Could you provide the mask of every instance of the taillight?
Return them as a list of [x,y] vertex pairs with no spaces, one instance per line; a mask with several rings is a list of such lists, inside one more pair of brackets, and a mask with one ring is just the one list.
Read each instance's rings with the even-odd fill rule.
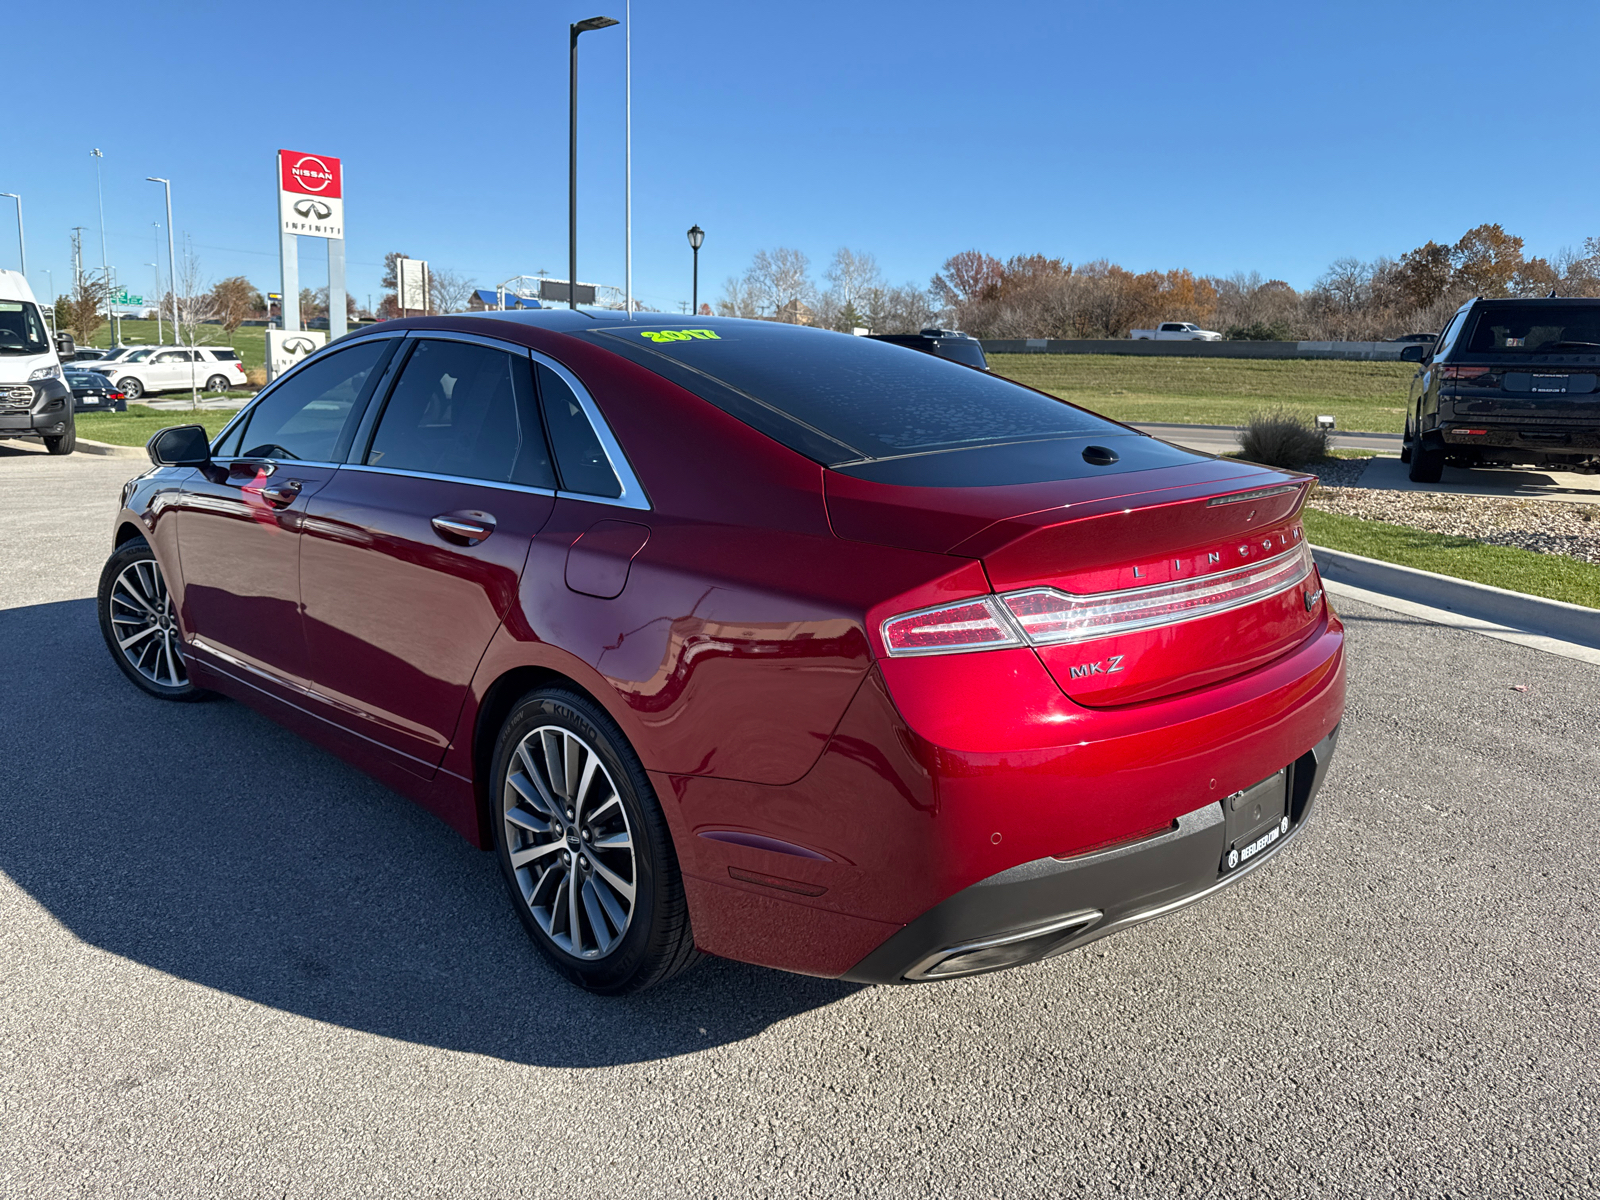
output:
[[1485,366],[1442,366],[1440,370],[1442,379],[1468,379],[1477,378],[1489,373],[1493,368]]
[[884,643],[891,656],[977,651],[1026,644],[1042,646],[1083,642],[1182,623],[1232,610],[1279,594],[1308,579],[1314,567],[1309,547],[1303,544],[1273,558],[1191,580],[1086,595],[1070,594],[1051,588],[1033,588],[912,613],[890,619],[883,624]]
[[1487,429],[1458,429],[1451,431],[1454,433],[1472,436],[1484,436],[1488,433]]
[[1001,613],[995,597],[985,597],[906,614],[886,620],[882,627],[883,640],[891,656],[903,656],[984,650],[1021,645],[1022,641]]
[[1259,563],[1193,580],[1090,595],[1074,595],[1047,588],[1010,593],[1001,599],[1034,645],[1073,643],[1179,623],[1219,613],[1273,596],[1301,582],[1312,572],[1312,558],[1305,544]]
[[112,400],[123,400],[126,398],[125,393],[116,391],[108,393],[108,398]]

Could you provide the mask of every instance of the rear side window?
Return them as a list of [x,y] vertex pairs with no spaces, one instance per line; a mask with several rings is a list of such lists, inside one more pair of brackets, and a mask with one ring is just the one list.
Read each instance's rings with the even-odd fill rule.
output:
[[554,370],[541,363],[537,367],[541,403],[560,473],[562,491],[615,499],[622,495],[622,486],[596,433],[576,394]]
[[362,343],[302,366],[263,398],[252,410],[239,435],[228,439],[229,446],[243,449],[224,449],[223,453],[249,457],[327,462],[337,461],[341,439],[375,368],[391,348],[388,338]]
[[555,489],[555,482],[535,403],[530,360],[482,345],[444,340],[419,340],[406,362],[381,417],[365,460],[371,466]]
[[1584,352],[1600,352],[1600,305],[1489,304],[1481,308],[1476,315],[1471,335],[1465,347],[1466,352],[1473,355]]
[[239,355],[234,351],[230,349],[214,350],[210,352],[215,360],[220,361],[239,361]]
[[977,372],[930,354],[912,354],[877,340],[766,322],[721,323],[714,329],[609,329],[588,335],[685,387],[810,458],[830,466],[1044,439],[1126,432],[1122,428],[1051,397],[993,375]]

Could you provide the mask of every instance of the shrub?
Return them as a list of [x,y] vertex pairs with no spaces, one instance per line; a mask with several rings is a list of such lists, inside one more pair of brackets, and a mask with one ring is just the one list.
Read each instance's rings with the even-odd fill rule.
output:
[[250,368],[246,373],[247,375],[247,382],[251,385],[257,387],[262,387],[268,382],[267,377],[267,373],[264,367]]
[[1295,340],[1294,331],[1287,323],[1258,321],[1247,324],[1228,327],[1225,334],[1226,340],[1276,341]]
[[1292,469],[1327,456],[1328,433],[1316,428],[1304,415],[1280,408],[1252,414],[1239,438],[1242,456],[1251,461],[1274,467]]

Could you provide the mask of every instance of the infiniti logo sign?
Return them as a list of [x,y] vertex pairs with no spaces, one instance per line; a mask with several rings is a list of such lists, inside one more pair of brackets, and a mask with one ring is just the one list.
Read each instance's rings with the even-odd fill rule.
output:
[[317,348],[315,343],[309,339],[301,337],[287,339],[280,345],[285,353],[296,356],[309,354]]
[[308,198],[296,202],[293,206],[294,212],[303,217],[324,220],[328,219],[332,213],[332,207],[320,200]]

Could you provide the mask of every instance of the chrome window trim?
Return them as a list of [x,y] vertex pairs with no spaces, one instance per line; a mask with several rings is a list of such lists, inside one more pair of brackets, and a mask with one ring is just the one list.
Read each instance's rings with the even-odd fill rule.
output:
[[[337,349],[342,350],[354,345],[356,341],[365,341],[371,339],[404,338],[410,331],[404,330],[395,330],[364,334],[358,339],[341,338],[326,344],[265,385],[223,428],[211,444],[212,448],[222,445],[229,434],[255,407],[308,364]],[[300,460],[273,460],[278,461],[304,461]]]
[[284,459],[245,455],[230,455],[213,458],[213,462],[217,464],[230,465],[241,462],[258,463],[269,463],[277,467],[307,466],[338,469],[348,465],[343,463],[320,460]]
[[395,468],[387,468],[357,463],[342,464],[342,469],[353,471],[488,487],[503,490],[554,498],[560,494],[555,490],[511,482],[442,474]]
[[[572,389],[592,427],[614,473],[623,488],[619,497],[606,497],[567,491],[557,491],[559,496],[638,511],[651,511],[651,503],[609,426],[586,388],[566,367],[545,354],[525,348],[530,358],[552,370]],[[552,445],[552,457],[556,448]]]

